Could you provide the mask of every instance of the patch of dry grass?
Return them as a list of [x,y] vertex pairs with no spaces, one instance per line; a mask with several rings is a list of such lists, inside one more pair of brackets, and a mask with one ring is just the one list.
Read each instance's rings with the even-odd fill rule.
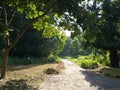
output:
[[45,74],[43,74],[43,71],[48,68],[56,68],[54,69],[59,70],[64,69],[64,65],[61,63],[53,63],[55,64],[51,64],[37,65],[32,65],[22,66],[18,66],[10,67],[7,72],[7,77],[4,79],[0,80],[0,86],[4,85],[5,83],[6,85],[6,81],[7,82],[15,80],[17,81],[21,80],[25,80],[28,87],[29,86],[37,86],[44,80]]

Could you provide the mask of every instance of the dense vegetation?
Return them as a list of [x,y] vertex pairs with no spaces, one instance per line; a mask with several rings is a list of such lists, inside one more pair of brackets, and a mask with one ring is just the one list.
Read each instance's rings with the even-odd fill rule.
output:
[[75,37],[71,37],[67,38],[66,42],[62,51],[60,55],[64,57],[65,56],[69,56],[76,57],[80,55],[90,55],[88,54],[92,53],[92,48],[85,48],[84,43],[84,39],[82,34],[79,35]]
[[109,52],[104,51],[99,49],[93,48],[92,47],[86,48],[84,46],[84,40],[82,36],[78,36],[73,38],[68,38],[68,40],[66,40],[66,43],[63,50],[61,54],[64,58],[69,58],[67,59],[71,60],[79,65],[84,68],[89,69],[93,69],[99,67],[97,66],[101,64],[105,65],[110,66],[109,57]]

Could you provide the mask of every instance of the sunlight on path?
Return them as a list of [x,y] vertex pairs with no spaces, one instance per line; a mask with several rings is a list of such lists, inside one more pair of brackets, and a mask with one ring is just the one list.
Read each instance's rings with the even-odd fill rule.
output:
[[87,89],[92,90],[120,90],[120,82],[114,81],[110,79],[106,78],[107,79],[104,79],[105,77],[98,75],[93,72],[85,70],[81,68],[75,64],[67,60],[63,59],[63,61],[65,65],[66,69],[62,71],[62,73],[58,75],[49,75],[43,83],[39,86],[39,90],[89,90]]

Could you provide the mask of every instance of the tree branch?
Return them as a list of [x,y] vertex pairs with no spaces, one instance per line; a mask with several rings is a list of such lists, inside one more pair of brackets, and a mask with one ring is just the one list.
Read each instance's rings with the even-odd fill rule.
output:
[[28,29],[31,25],[32,27],[32,24],[36,22],[37,21],[39,21],[37,20],[44,16],[50,14],[52,9],[56,3],[54,5],[50,6],[50,8],[48,12],[46,12],[43,14],[35,18],[34,18],[31,20],[30,21],[27,25],[24,26],[20,33],[16,38],[12,44],[10,45],[9,49],[12,49],[23,35]]
[[30,21],[28,24],[23,27],[20,33],[16,38],[12,44],[10,45],[9,49],[13,48],[19,40],[28,29],[28,28],[32,26],[33,22],[34,23],[40,18],[48,14],[49,13],[44,13],[43,15],[39,16],[38,17],[31,20]]
[[8,27],[7,16],[6,8],[3,0],[2,4],[3,10],[4,17],[3,15],[4,19],[4,23],[6,27]]
[[12,21],[16,12],[16,9],[14,9],[12,13],[11,18],[8,23],[9,26]]
[[[5,28],[6,31],[8,28],[8,21],[6,8],[4,1],[2,2],[3,12],[3,20]],[[6,47],[9,47],[10,46],[9,35],[6,35],[5,41],[6,43]]]

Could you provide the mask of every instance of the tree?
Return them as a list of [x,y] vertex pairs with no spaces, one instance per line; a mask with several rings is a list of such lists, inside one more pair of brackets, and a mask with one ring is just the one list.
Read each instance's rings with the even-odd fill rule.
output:
[[[54,29],[49,29],[50,32],[47,31],[49,30],[45,30],[45,29],[40,27],[39,25],[41,25],[45,27],[45,23],[52,23],[50,24],[54,23],[54,22],[53,18],[51,18],[47,16],[48,17],[41,18],[41,21],[39,20],[40,21],[34,24],[34,28],[36,28],[36,29],[30,28],[29,29],[23,36],[19,41],[15,47],[11,50],[10,54],[11,56],[28,57],[46,57],[50,55],[50,53],[53,53],[55,55],[59,53],[58,51],[60,50],[61,52],[62,47],[60,46],[63,46],[64,42],[65,35],[64,37],[63,34],[60,34],[61,31],[53,28]],[[14,40],[14,39],[19,31],[21,25],[25,25],[23,24],[27,21],[24,17],[24,15],[20,15],[18,12],[14,18],[13,23],[12,21],[12,25],[11,27],[15,29],[13,30],[15,31],[11,32],[10,33],[11,38],[10,36],[11,41]],[[51,28],[51,26],[49,27],[48,24],[46,29],[48,28]],[[57,52],[56,54],[52,52]],[[16,21],[19,20],[19,22]],[[42,22],[43,24],[43,25],[41,24]],[[35,30],[38,29],[40,30]],[[46,34],[48,35],[45,35]]]
[[62,51],[60,55],[67,56],[74,56],[83,55],[87,55],[91,53],[91,49],[87,48],[89,49],[85,49],[84,45],[85,46],[84,44],[83,46],[84,39],[81,32],[81,35],[79,32],[79,35],[72,37],[67,38],[66,42]]
[[58,55],[61,51],[64,45],[65,40],[65,36],[64,36],[59,33],[59,35],[54,36],[50,38],[46,38],[42,35],[42,31],[43,30],[39,31],[32,29],[33,30],[28,30],[24,35],[19,41],[13,49],[11,50],[10,55],[10,56],[25,57],[25,58],[30,57],[47,57],[51,55]]
[[[28,29],[29,28],[36,22],[39,21],[37,22],[41,21],[41,18],[48,17],[53,17],[55,20],[54,16],[61,17],[64,12],[71,12],[75,10],[73,9],[77,9],[78,3],[82,0],[74,0],[76,1],[70,0],[63,1],[61,0],[51,0],[53,1],[45,0],[11,0],[13,1],[7,0],[1,0],[0,3],[0,26],[1,30],[0,34],[3,36],[2,38],[4,41],[5,42],[2,62],[1,77],[1,78],[5,78],[5,74],[7,67],[7,62],[10,50],[14,47],[19,40]],[[10,32],[14,32],[15,29],[12,27],[12,23],[15,15],[17,13],[21,14],[25,16],[24,18],[28,20],[22,25],[21,24],[19,31],[18,29],[18,33],[14,39],[14,40],[11,41],[10,38],[11,37]],[[44,28],[45,31],[51,29],[55,29],[55,24],[51,23],[45,23],[45,26],[41,26],[44,25],[41,23],[42,25],[35,25],[40,27],[36,27],[38,28]],[[52,35],[51,33],[48,35]],[[42,34],[46,35],[45,33]],[[52,27],[49,27],[50,26]]]
[[[117,52],[120,48],[120,30],[119,32],[120,26],[119,28],[120,22],[120,1],[118,0],[94,0],[93,4],[91,6],[88,2],[85,6],[84,13],[83,12],[81,16],[84,18],[78,17],[78,21],[77,21],[82,28],[84,35],[85,40],[86,38],[86,44],[93,47],[105,50],[108,50],[110,53],[110,62],[112,67],[119,67],[118,53]],[[101,2],[98,2],[99,1]]]

